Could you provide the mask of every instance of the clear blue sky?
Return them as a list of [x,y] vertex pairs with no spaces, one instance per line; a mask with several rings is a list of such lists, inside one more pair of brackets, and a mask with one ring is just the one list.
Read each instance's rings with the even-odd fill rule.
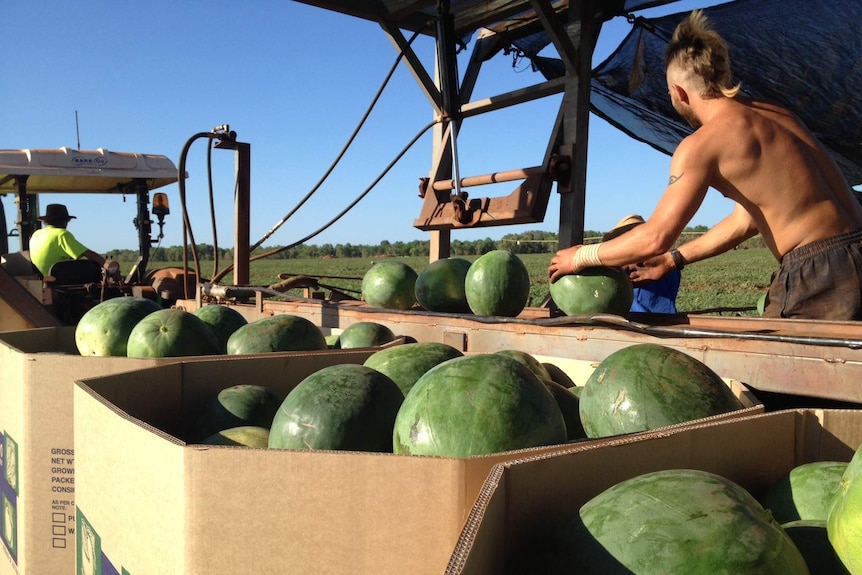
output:
[[[242,141],[252,144],[252,182],[251,242],[257,241],[297,204],[326,171],[359,121],[396,58],[397,52],[377,24],[290,1],[162,0],[134,3],[99,0],[4,0],[2,9],[5,55],[0,64],[0,149],[77,147],[75,113],[79,119],[80,148],[167,155],[177,164],[183,146],[192,135],[228,123]],[[286,245],[316,231],[362,192],[432,116],[432,109],[404,65],[400,65],[352,148],[322,187],[265,245]],[[589,149],[586,228],[604,231],[629,212],[650,216],[668,178],[669,158],[592,116]],[[417,184],[431,169],[431,139],[429,131],[354,210],[308,243],[370,244],[428,238],[412,225],[422,207]],[[539,165],[542,161],[560,99],[556,96],[464,121],[459,141],[461,176]],[[66,203],[76,219],[69,226],[80,240],[95,251],[137,247],[134,197],[45,195],[40,198],[42,210],[50,202]],[[214,244],[207,187],[206,140],[198,140],[190,150],[186,188],[195,240]],[[474,93],[474,100],[543,81],[524,61],[513,68],[511,57],[499,55],[484,66]],[[214,179],[219,246],[233,246],[233,152],[213,151]],[[535,229],[557,231],[560,205],[554,190],[544,223],[454,231],[453,239],[472,240]],[[623,17],[605,24],[593,64],[603,61],[631,28]],[[730,202],[713,190],[691,224],[712,226],[731,210]],[[162,246],[182,244],[182,229],[177,185],[166,187],[171,205]],[[657,15],[716,4],[719,0],[688,0],[643,13]],[[513,183],[469,189],[471,196],[508,195]],[[435,46],[428,37],[413,44],[430,71]],[[16,212],[12,196],[3,199],[10,230]],[[18,238],[10,238],[10,250],[18,250]]]

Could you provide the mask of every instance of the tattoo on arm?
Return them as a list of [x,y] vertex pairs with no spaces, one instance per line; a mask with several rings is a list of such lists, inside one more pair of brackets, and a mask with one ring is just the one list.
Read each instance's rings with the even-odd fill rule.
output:
[[676,175],[671,174],[671,175],[669,179],[668,185],[672,185],[673,184],[682,178],[684,174],[684,171],[682,174]]

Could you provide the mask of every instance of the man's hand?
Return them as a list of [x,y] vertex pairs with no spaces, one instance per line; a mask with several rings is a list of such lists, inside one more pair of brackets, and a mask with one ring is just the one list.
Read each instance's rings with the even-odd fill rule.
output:
[[625,270],[629,272],[629,277],[634,287],[646,285],[660,279],[675,268],[673,260],[668,252],[649,259],[642,263],[635,266],[627,266]]
[[548,269],[549,280],[553,283],[562,276],[576,273],[581,270],[576,270],[573,264],[575,255],[582,246],[579,245],[557,251],[555,256],[551,259],[551,263]]

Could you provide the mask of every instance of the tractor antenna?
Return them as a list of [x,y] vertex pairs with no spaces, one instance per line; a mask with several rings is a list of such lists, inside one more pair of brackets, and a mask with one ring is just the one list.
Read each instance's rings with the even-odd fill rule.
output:
[[76,109],[75,111],[76,134],[77,138],[77,150],[81,149],[80,139],[80,135],[78,117],[78,112]]

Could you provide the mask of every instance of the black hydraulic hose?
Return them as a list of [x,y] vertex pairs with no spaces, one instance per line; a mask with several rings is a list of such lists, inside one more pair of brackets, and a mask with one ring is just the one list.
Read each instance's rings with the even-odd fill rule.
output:
[[[342,217],[364,198],[416,142],[420,139],[422,135],[440,121],[435,119],[422,128],[400,152],[396,156],[368,187],[344,209],[328,222],[313,232],[301,239],[286,246],[284,246],[250,257],[250,261],[254,261],[272,256],[302,244],[323,232]],[[212,282],[217,282],[233,269],[233,264],[230,264],[212,278]]]
[[213,276],[217,273],[219,258],[218,240],[216,216],[215,209],[214,190],[212,174],[212,160],[213,140],[211,137],[209,143],[207,150],[207,165],[208,187],[210,206],[211,225],[213,236]]
[[356,205],[369,193],[425,132],[434,126],[438,122],[435,120],[430,122],[416,134],[413,138],[396,156],[368,187],[346,207],[328,222],[310,234],[294,243],[261,255],[272,255],[304,243],[308,240],[320,234],[342,217]]
[[[278,222],[260,239],[251,247],[250,252],[259,247],[277,231],[289,218],[293,216],[308,199],[318,190],[325,180],[329,177],[348,149],[351,145],[366,121],[382,94],[404,55],[403,50],[399,50],[398,55],[384,80],[358,124],[339,153],[321,178],[299,202],[295,207]],[[415,31],[406,44],[410,46],[422,31],[422,29]]]
[[579,316],[564,316],[540,320],[531,320],[531,323],[544,326],[561,326],[582,324],[597,325],[603,325],[622,328],[644,334],[658,337],[717,338],[776,342],[834,347],[845,347],[851,349],[862,349],[862,340],[856,339],[774,334],[775,333],[735,332],[698,328],[686,328],[662,326],[653,326],[631,321],[621,316],[606,314],[595,314]]
[[[178,169],[178,186],[182,213],[184,234],[188,234],[188,242],[184,239],[182,263],[184,274],[188,267],[188,244],[192,245],[192,252],[195,264],[195,271],[198,277],[200,277],[200,264],[192,229],[189,218],[186,200],[185,178],[186,166],[186,161],[189,150],[193,142],[201,138],[211,138],[214,134],[207,132],[199,132],[188,139],[182,149],[179,160]],[[187,300],[189,297],[187,286],[189,282],[184,282],[184,295]]]

